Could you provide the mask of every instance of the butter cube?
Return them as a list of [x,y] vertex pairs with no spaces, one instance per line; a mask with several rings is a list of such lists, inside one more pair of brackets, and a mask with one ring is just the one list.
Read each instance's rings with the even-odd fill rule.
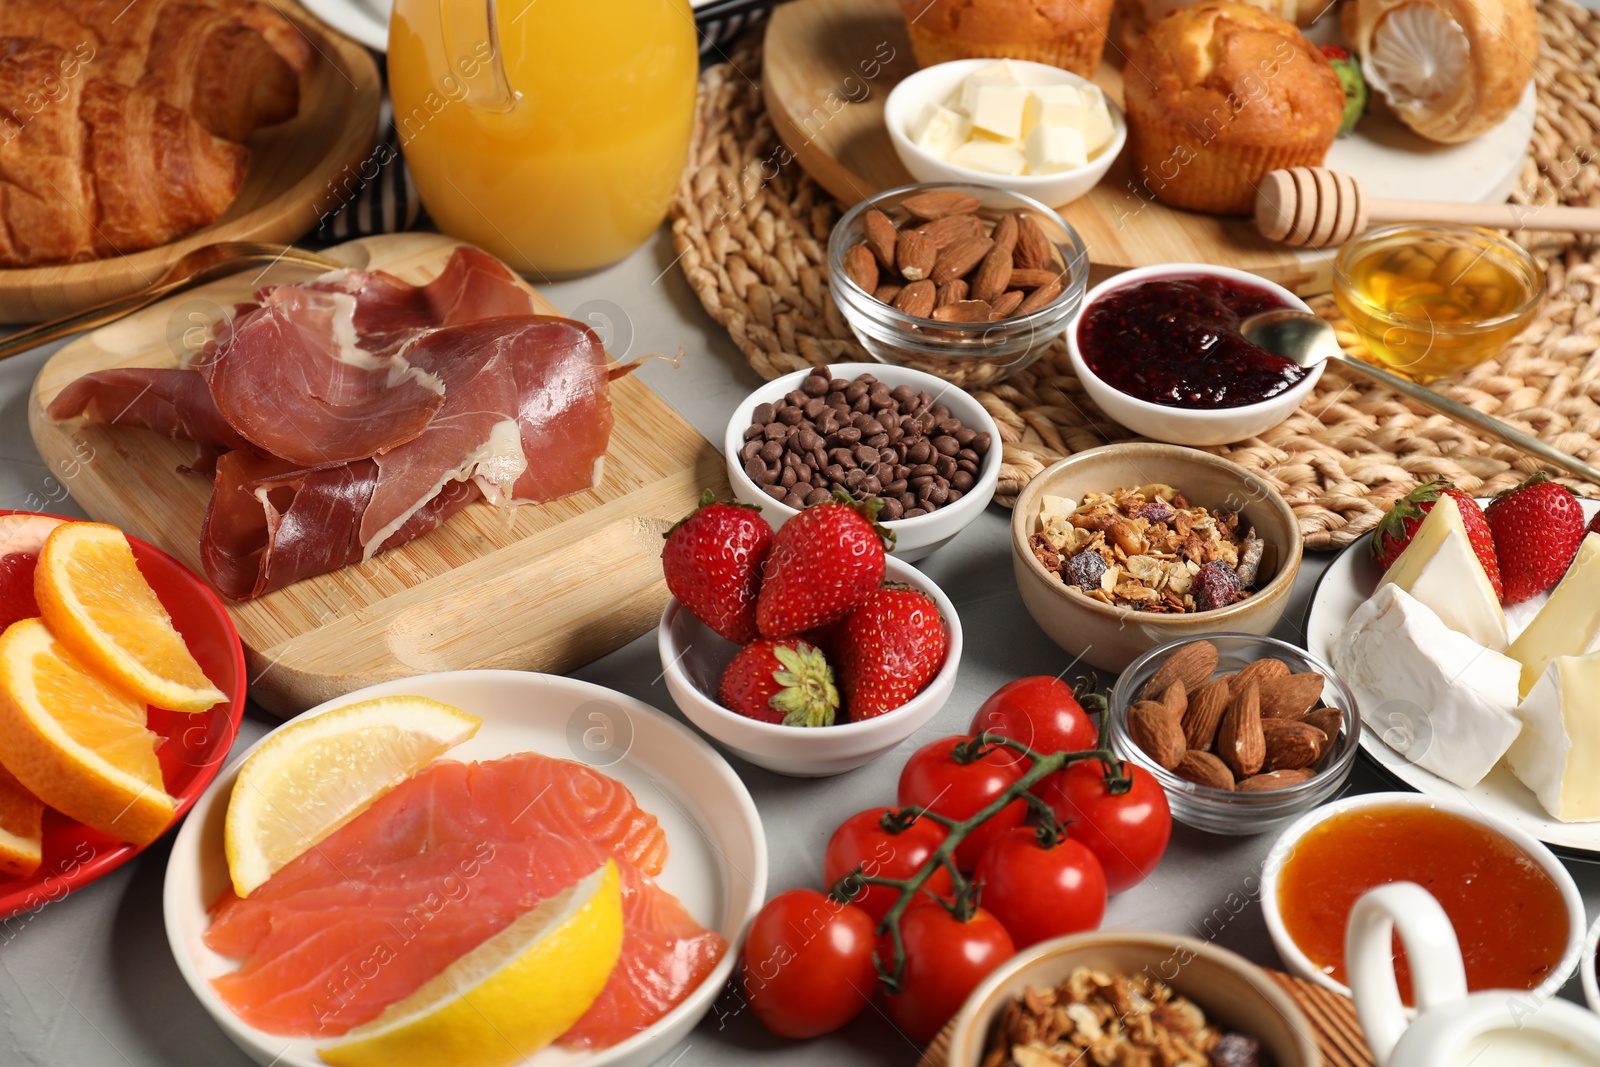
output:
[[1088,154],[1083,133],[1074,126],[1054,124],[1037,126],[1026,139],[1025,154],[1029,174],[1054,174],[1084,166],[1088,161]]
[[1029,94],[1025,87],[1015,84],[1005,85],[991,84],[981,86],[974,95],[972,108],[970,112],[973,126],[1003,138],[1021,137],[1023,112]]
[[1092,94],[1092,101],[1085,101],[1088,105],[1081,127],[1088,152],[1092,156],[1108,145],[1112,139],[1114,131],[1112,120],[1104,96],[1096,86],[1083,91],[1085,95]]
[[977,95],[986,88],[1017,89],[1025,89],[1009,72],[1009,68],[1005,68],[1004,72],[992,74],[988,72],[1001,70],[1000,63],[965,78],[958,89],[960,103],[955,108],[970,117],[976,117]]
[[969,139],[973,125],[968,118],[948,108],[935,104],[929,104],[908,131],[913,144],[940,159],[947,159],[954,150]]
[[971,127],[971,139],[1003,144],[1020,150],[1024,150],[1025,142],[1022,136],[1013,137],[1002,136],[983,129]]
[[1072,85],[1029,85],[1029,95],[1025,106],[1023,125],[1025,135],[1041,124],[1072,126],[1082,128],[1087,114],[1092,106],[1092,101],[1086,100],[1077,87]]
[[1018,74],[1008,59],[1003,58],[988,66],[977,71],[968,77],[980,77],[1007,80],[1014,82],[1020,82]]
[[1026,159],[1023,152],[1007,144],[981,139],[974,139],[956,149],[948,159],[950,163],[989,173],[1004,175],[1018,175],[1023,173],[1026,165]]

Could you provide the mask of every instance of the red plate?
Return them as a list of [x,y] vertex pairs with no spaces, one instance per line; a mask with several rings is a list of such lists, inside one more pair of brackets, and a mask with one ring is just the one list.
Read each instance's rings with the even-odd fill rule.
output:
[[[199,715],[150,708],[149,728],[163,739],[156,750],[167,790],[178,801],[174,826],[221,770],[236,736],[245,704],[247,677],[242,647],[234,625],[218,599],[200,579],[167,553],[130,535],[128,539],[140,570],[158,596],[204,672],[230,698]],[[143,849],[88,828],[47,807],[44,816],[41,867],[31,877],[20,879],[0,874],[0,919],[44,906],[124,864]],[[0,516],[32,512],[0,511]]]

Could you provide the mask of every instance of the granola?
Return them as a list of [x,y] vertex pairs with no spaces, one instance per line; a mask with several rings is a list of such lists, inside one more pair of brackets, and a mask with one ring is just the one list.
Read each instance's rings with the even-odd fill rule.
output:
[[1005,1007],[989,1039],[982,1067],[1211,1067],[1220,1062],[1232,1067],[1260,1067],[1264,1062],[1256,1039],[1226,1031],[1208,1022],[1201,1008],[1149,974],[1109,974],[1079,966],[1057,989],[1030,987]]
[[1179,491],[1168,485],[1150,484],[1106,493],[1088,493],[1081,502],[1049,494],[1042,496],[1038,530],[1030,537],[1030,546],[1043,567],[1070,590],[1108,605],[1156,613],[1182,613],[1210,610],[1248,598],[1267,547],[1251,527],[1241,534],[1239,514],[1190,504]]

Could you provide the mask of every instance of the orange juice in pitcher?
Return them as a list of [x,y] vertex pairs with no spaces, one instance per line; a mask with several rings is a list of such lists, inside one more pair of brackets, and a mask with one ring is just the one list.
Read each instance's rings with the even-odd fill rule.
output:
[[587,270],[617,261],[637,247],[662,223],[686,159],[697,79],[696,33],[689,0],[395,0],[387,61],[398,136],[424,205],[440,229],[490,251],[518,270],[547,276]]

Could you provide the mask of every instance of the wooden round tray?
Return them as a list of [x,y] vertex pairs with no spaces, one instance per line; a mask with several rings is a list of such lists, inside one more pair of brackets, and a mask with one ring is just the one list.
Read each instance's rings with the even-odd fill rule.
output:
[[313,47],[315,59],[302,76],[300,110],[292,120],[256,131],[247,142],[253,156],[241,193],[218,222],[165,245],[138,253],[82,263],[0,271],[0,323],[20,323],[60,317],[151,284],[169,265],[194,248],[221,241],[255,240],[288,243],[315,228],[324,213],[337,208],[346,194],[343,175],[358,184],[360,166],[375,140],[383,84],[371,55],[362,46],[325,28],[288,0],[276,0],[276,6],[299,26]]

